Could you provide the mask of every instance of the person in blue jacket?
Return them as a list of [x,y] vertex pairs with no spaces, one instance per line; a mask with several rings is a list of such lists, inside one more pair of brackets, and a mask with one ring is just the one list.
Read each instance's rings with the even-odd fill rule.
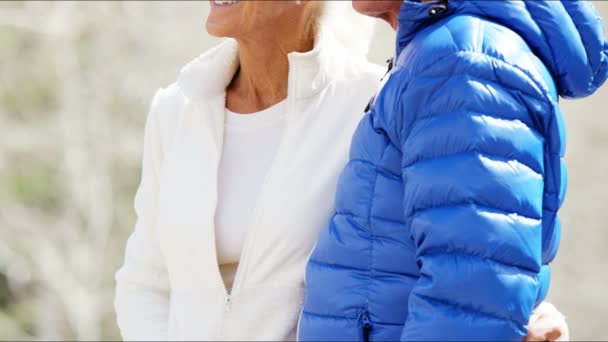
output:
[[388,20],[397,29],[396,60],[352,139],[350,159],[339,180],[334,215],[322,233],[307,265],[305,302],[299,325],[299,340],[353,340],[364,341],[521,340],[526,335],[528,320],[534,307],[546,297],[550,278],[549,263],[555,258],[561,236],[557,214],[566,192],[565,129],[558,98],[579,98],[592,94],[608,76],[608,48],[601,19],[590,1],[490,1],[460,0],[421,2],[407,1],[355,1],[353,6],[361,12]]

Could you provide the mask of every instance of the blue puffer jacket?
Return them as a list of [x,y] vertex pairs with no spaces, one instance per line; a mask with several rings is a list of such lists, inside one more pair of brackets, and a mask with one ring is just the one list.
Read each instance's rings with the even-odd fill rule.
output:
[[534,306],[544,299],[549,285],[549,263],[555,256],[560,238],[560,226],[556,213],[563,201],[566,188],[566,171],[563,159],[565,143],[564,125],[557,97],[581,97],[591,94],[604,82],[608,73],[607,49],[601,20],[590,2],[568,1],[488,1],[454,0],[437,3],[405,2],[399,17],[396,65],[354,135],[349,162],[341,176],[336,194],[336,211],[319,240],[307,267],[305,301],[299,329],[299,340],[370,340],[375,341],[412,340],[520,340],[527,334],[527,323]]

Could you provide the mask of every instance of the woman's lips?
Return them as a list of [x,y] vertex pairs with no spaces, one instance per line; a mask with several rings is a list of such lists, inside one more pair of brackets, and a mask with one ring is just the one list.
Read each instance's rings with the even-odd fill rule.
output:
[[223,6],[229,6],[235,4],[239,2],[238,0],[215,0],[211,1],[211,3],[216,6],[222,7]]

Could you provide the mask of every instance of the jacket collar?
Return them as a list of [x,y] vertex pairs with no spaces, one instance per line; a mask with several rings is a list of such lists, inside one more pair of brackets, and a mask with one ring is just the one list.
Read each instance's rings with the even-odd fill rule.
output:
[[[238,56],[238,43],[233,39],[226,39],[219,45],[207,51],[183,67],[178,76],[177,84],[185,96],[191,100],[203,100],[212,96],[225,94],[225,90],[231,81],[239,65]],[[331,33],[321,30],[316,40],[313,50],[304,53],[294,52],[288,54],[289,65],[288,96],[296,99],[310,97],[324,88],[330,80],[331,72],[331,54],[328,50],[336,43]]]
[[398,17],[398,24],[396,46],[397,57],[400,53],[414,37],[417,32],[433,22],[454,12],[456,4],[452,1],[442,0],[435,2],[427,2],[423,3],[418,0],[404,0],[403,4]]
[[425,4],[415,0],[404,0],[398,19],[399,23],[397,35],[397,56],[412,40],[417,32],[449,15],[464,14],[480,17],[508,28],[520,35],[548,68],[555,80],[560,94],[565,97],[582,97],[592,94],[608,77],[608,43],[604,37],[604,29],[598,13],[588,1],[539,1],[535,0],[513,1],[455,0],[439,0]]

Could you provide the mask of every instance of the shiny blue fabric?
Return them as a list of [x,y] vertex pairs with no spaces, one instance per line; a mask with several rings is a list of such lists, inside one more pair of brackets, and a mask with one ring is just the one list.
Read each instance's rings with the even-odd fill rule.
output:
[[560,223],[556,214],[564,199],[567,178],[564,162],[565,128],[557,97],[584,97],[594,92],[608,76],[608,57],[602,22],[591,3],[579,1],[451,1],[445,10],[436,3],[405,2],[399,17],[396,65],[354,134],[348,163],[339,180],[333,217],[324,229],[307,265],[305,302],[299,325],[299,339],[320,341],[339,340],[361,341],[430,340],[520,340],[526,335],[531,310],[546,297],[550,274],[548,265],[555,256],[560,238]]

